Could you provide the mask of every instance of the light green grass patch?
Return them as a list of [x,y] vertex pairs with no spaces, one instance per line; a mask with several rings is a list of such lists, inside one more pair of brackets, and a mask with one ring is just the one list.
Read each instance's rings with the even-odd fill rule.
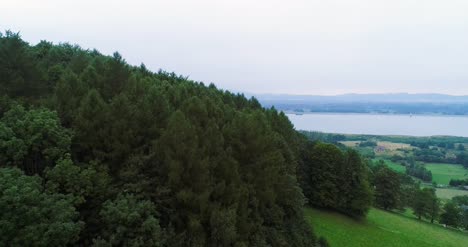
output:
[[428,163],[424,165],[426,166],[425,167],[432,172],[432,176],[433,180],[434,181],[439,184],[443,184],[448,185],[451,178],[452,179],[467,179],[468,177],[468,170],[464,168],[460,165],[441,163]]
[[449,188],[437,188],[436,191],[437,198],[438,197],[442,199],[451,199],[456,196],[462,196],[467,195],[468,197],[468,191],[466,190],[455,189]]
[[448,229],[438,225],[432,224],[409,217],[376,209],[371,209],[366,219],[361,221],[357,221],[337,213],[307,208],[306,215],[308,222],[312,225],[314,230],[318,236],[324,236],[328,241],[332,247],[339,247],[343,246],[350,247],[450,247],[466,247],[468,242],[468,234],[454,230]]
[[398,163],[393,162],[389,160],[385,160],[386,165],[391,169],[397,172],[404,173],[406,172],[406,167]]
[[[391,169],[397,172],[401,173],[405,173],[406,171],[406,167],[401,165],[401,164],[394,162],[393,162],[389,160],[384,160],[385,164]],[[378,161],[380,159],[374,159],[374,162]]]

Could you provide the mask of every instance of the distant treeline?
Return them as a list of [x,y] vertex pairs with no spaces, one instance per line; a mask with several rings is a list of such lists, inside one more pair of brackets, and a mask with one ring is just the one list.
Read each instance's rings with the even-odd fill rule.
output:
[[406,103],[398,103],[386,102],[382,103],[374,102],[348,102],[326,103],[315,102],[307,103],[288,102],[280,100],[261,100],[262,106],[269,107],[273,106],[279,110],[289,112],[323,112],[346,113],[369,113],[392,114],[430,114],[453,115],[468,115],[468,103],[414,103],[410,102]]
[[411,164],[406,164],[406,174],[420,179],[425,182],[432,182],[432,172],[426,169],[423,165],[416,163],[409,163]]
[[450,186],[468,186],[468,179],[451,179],[449,183]]
[[[411,154],[413,161],[418,161],[432,163],[443,163],[460,164],[468,168],[468,153],[467,155],[465,144],[468,144],[468,138],[464,137],[439,136],[425,137],[397,136],[356,135],[327,133],[311,131],[299,131],[312,140],[323,141],[333,143],[337,145],[343,145],[339,142],[346,141],[353,141],[360,142],[359,146],[374,148],[377,144],[378,141],[384,141],[408,144],[416,148]],[[406,158],[401,156],[395,156],[393,157],[388,157],[395,162],[400,162],[406,160]],[[371,149],[369,153],[361,153],[368,157],[374,157],[374,153]],[[446,155],[448,150],[455,154],[451,156]]]
[[327,133],[323,132],[311,131],[299,131],[302,133],[312,139],[317,140],[327,139],[335,142],[342,141],[366,141],[370,140],[379,141],[386,141],[398,143],[404,143],[419,147],[438,146],[447,146],[453,148],[459,148],[458,144],[463,143],[468,143],[468,137],[441,136],[420,137],[408,136],[400,136],[378,135],[368,135],[346,134]]

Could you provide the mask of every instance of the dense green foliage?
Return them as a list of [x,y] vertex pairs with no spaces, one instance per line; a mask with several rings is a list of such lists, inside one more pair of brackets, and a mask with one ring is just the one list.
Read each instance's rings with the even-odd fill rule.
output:
[[[149,245],[188,246],[313,246],[315,239],[303,216],[304,197],[296,177],[302,141],[285,115],[273,109],[263,109],[256,99],[220,90],[213,85],[206,86],[179,76],[161,71],[157,73],[149,72],[144,65],[137,67],[128,65],[118,53],[108,56],[67,44],[55,45],[45,41],[31,47],[16,34],[7,31],[0,39],[0,161],[2,176],[12,177],[7,180],[2,178],[2,225],[8,224],[1,236],[5,242],[19,245],[28,241],[44,246],[72,244],[106,246],[145,246]],[[9,199],[13,192],[19,195],[19,200]],[[15,170],[6,167],[16,167],[22,170],[28,177]],[[38,207],[27,215],[26,208]]]
[[43,181],[39,176],[26,176],[19,170],[15,168],[1,168],[0,174],[0,246],[64,246],[78,240],[80,231],[84,223],[79,221],[77,212],[70,197],[62,194],[51,194],[44,192]]
[[452,186],[467,186],[468,184],[468,179],[450,179],[449,185]]
[[1,164],[20,167],[27,175],[37,174],[41,174],[46,166],[53,164],[66,153],[70,152],[71,136],[70,132],[61,126],[60,121],[56,113],[46,109],[31,110],[27,111],[21,106],[15,105],[7,112],[3,116],[0,120],[0,150],[2,154],[0,157]]
[[461,210],[459,206],[452,202],[448,202],[443,206],[444,213],[441,214],[441,216],[440,223],[452,226],[457,227],[461,224],[461,219],[460,215],[462,214]]
[[364,216],[367,212],[372,202],[372,192],[368,181],[366,165],[361,159],[360,155],[355,150],[347,150],[343,153],[339,148],[332,144],[318,143],[312,144],[312,142],[303,154],[303,162],[300,173],[305,195],[309,201],[309,204],[318,207],[334,209],[349,215],[359,217]]
[[426,182],[431,182],[432,180],[432,172],[426,169],[423,165],[416,163],[411,163],[406,166],[406,174],[420,179]]
[[420,219],[422,217],[430,219],[432,224],[438,217],[440,204],[439,200],[436,196],[435,189],[431,188],[424,188],[420,190],[416,190],[413,200],[412,205],[413,210],[415,215]]
[[468,230],[468,195],[464,195],[466,196],[457,196],[453,198],[452,197],[452,202],[460,208],[461,213],[459,221],[462,227]]
[[378,206],[386,210],[393,209],[399,207],[400,203],[400,181],[398,173],[395,172],[385,166],[376,172],[373,180],[375,187],[375,201]]
[[151,202],[146,200],[140,201],[132,195],[119,195],[115,200],[107,201],[103,206],[100,212],[100,218],[103,225],[101,229],[99,238],[94,240],[95,244],[99,246],[163,246],[166,240],[162,234],[157,218],[155,205]]

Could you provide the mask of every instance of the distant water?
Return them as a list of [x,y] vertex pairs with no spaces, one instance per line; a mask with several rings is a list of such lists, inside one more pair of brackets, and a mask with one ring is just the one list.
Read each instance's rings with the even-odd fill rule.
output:
[[455,116],[411,115],[355,114],[327,113],[302,114],[304,115],[287,114],[287,115],[297,130],[301,130],[316,131],[332,133],[355,134],[388,135],[430,136],[437,135],[459,136],[468,137],[468,116]]

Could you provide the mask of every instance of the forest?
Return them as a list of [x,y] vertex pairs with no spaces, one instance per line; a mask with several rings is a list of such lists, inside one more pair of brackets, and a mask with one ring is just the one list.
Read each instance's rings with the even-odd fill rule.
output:
[[178,75],[161,71],[151,72],[144,66],[129,66],[117,51],[111,57],[67,43],[55,45],[44,40],[33,46],[22,40],[18,33],[7,31],[0,38],[0,213],[0,242],[4,246],[213,246],[312,246],[317,242],[303,215],[304,197],[296,177],[300,139],[285,115],[273,109],[263,109],[256,99],[218,89],[212,84],[207,86]]
[[[32,46],[22,40],[19,34],[8,31],[0,36],[0,188],[0,222],[0,244],[7,246],[54,246],[77,245],[110,246],[311,246],[319,244],[304,219],[303,208],[306,201],[296,175],[300,165],[305,166],[300,154],[308,145],[307,139],[295,131],[285,115],[273,109],[262,108],[256,99],[218,89],[212,84],[207,86],[178,75],[161,71],[153,73],[144,66],[129,66],[118,52],[108,56],[65,43],[57,45],[44,41]],[[344,211],[351,202],[343,202],[339,208]],[[351,213],[364,214],[355,205]]]
[[407,175],[396,173],[381,164],[376,166],[357,151],[323,138],[319,140],[296,130],[283,112],[261,106],[257,100],[217,88],[214,84],[206,85],[176,74],[163,71],[152,72],[143,64],[136,66],[129,65],[118,52],[109,57],[96,50],[87,50],[67,43],[55,44],[44,40],[33,46],[21,39],[18,33],[6,31],[0,37],[0,246],[309,246],[328,246],[327,239],[316,235],[304,216],[305,206],[336,211],[357,220],[365,218],[372,205],[387,210],[413,207],[418,218],[439,219],[449,225],[468,227],[467,223],[459,217],[466,198],[461,198],[447,204],[445,211],[440,211],[440,204],[432,189],[422,187]]

